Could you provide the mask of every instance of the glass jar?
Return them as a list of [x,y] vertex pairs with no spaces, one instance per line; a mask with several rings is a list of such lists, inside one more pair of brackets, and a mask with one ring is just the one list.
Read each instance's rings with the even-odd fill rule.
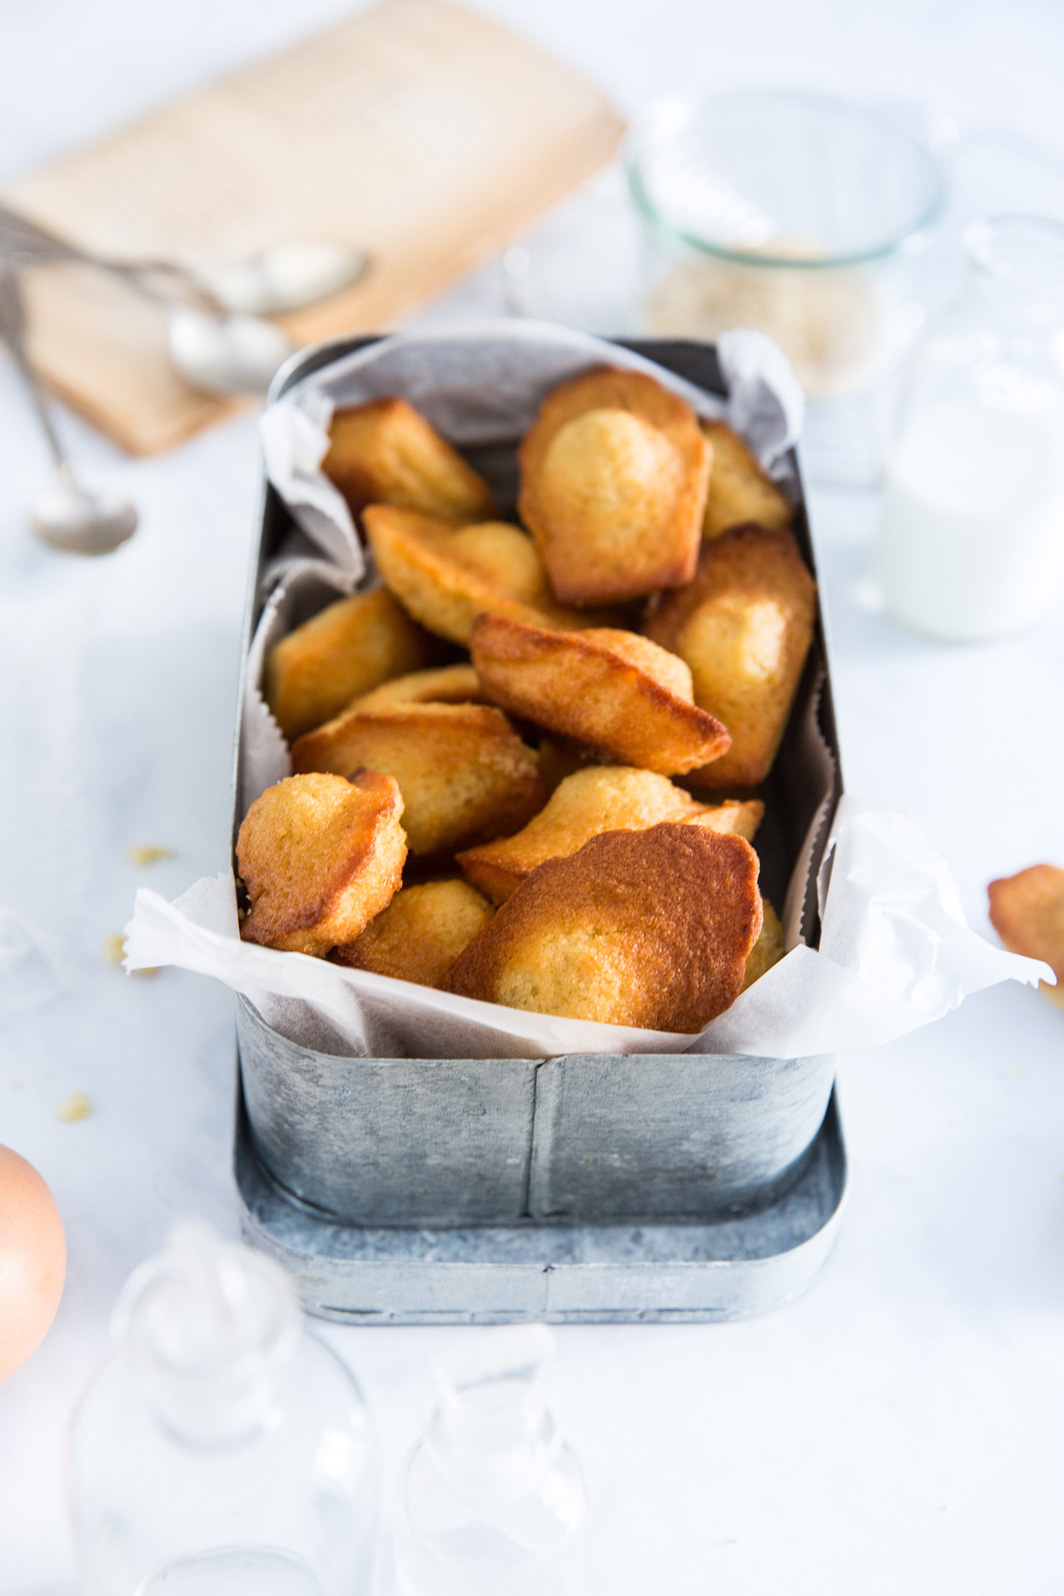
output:
[[553,1349],[553,1338],[543,1325],[484,1334],[463,1351],[436,1365],[437,1390],[426,1416],[422,1438],[407,1460],[400,1479],[396,1533],[396,1572],[399,1596],[577,1596],[583,1587],[583,1526],[585,1499],[580,1464],[564,1439],[555,1402],[539,1376],[539,1364]]
[[291,1283],[278,1265],[248,1248],[222,1242],[206,1225],[177,1226],[163,1253],[134,1272],[115,1311],[115,1350],[85,1394],[72,1422],[68,1466],[69,1497],[81,1588],[86,1596],[356,1596],[370,1589],[376,1515],[375,1454],[364,1402],[348,1370],[324,1345],[306,1333]]
[[631,193],[644,224],[645,283],[644,324],[650,334],[713,339],[733,326],[752,327],[773,337],[788,357],[808,398],[823,398],[858,389],[885,369],[913,327],[908,261],[921,249],[943,208],[945,192],[938,164],[924,144],[891,117],[842,100],[808,93],[766,90],[731,92],[704,98],[678,92],[657,101],[637,122],[629,139],[627,161]]
[[1000,217],[976,226],[968,235],[969,272],[959,298],[927,326],[909,362],[895,440],[887,453],[882,532],[873,566],[887,611],[912,629],[937,639],[956,642],[988,640],[1021,630],[1054,605],[1064,586],[1064,225],[1044,217]]

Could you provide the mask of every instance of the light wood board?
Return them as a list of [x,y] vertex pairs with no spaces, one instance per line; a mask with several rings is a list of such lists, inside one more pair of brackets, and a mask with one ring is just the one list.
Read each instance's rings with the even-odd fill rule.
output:
[[[372,266],[359,282],[334,297],[279,320],[299,345],[342,332],[384,329],[462,274],[489,258],[611,157],[624,128],[598,89],[498,24],[445,0],[388,0],[334,28],[167,107],[101,141],[7,186],[3,201],[63,238],[89,250],[126,259],[242,260],[275,242],[332,240],[369,251]],[[32,357],[49,386],[127,451],[144,456],[167,449],[234,411],[240,402],[210,399],[188,388],[168,362],[164,313],[123,282],[88,267],[64,264],[36,267],[24,276]]]

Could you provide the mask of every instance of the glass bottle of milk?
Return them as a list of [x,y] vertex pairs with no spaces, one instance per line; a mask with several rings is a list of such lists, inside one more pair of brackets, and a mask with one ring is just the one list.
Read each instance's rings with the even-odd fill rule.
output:
[[981,224],[968,235],[969,267],[965,288],[958,300],[929,325],[912,357],[896,440],[887,461],[883,526],[875,560],[875,575],[887,610],[910,628],[934,638],[957,642],[986,640],[1018,632],[1053,606],[1064,588],[1064,225],[1047,218],[1002,217]]

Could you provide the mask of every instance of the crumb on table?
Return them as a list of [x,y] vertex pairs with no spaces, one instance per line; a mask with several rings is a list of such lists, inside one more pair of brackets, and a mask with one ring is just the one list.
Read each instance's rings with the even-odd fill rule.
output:
[[65,1123],[71,1123],[85,1119],[92,1114],[92,1104],[84,1092],[76,1091],[58,1102],[56,1110],[58,1119]]
[[157,862],[175,857],[175,851],[167,845],[156,845],[132,844],[127,847],[127,854],[132,864],[138,868],[145,867]]

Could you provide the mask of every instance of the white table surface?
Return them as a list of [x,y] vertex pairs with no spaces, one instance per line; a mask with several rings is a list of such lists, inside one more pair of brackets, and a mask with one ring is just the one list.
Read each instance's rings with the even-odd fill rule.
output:
[[[553,1373],[592,1491],[592,1591],[712,1591],[747,1596],[834,1592],[1040,1596],[1064,1589],[1064,1016],[1032,991],[1012,985],[987,991],[923,1033],[841,1061],[841,1098],[854,1186],[841,1240],[828,1269],[797,1304],[755,1322],[706,1327],[564,1328]],[[129,980],[103,960],[102,939],[122,927],[141,881],[171,895],[227,861],[229,771],[245,573],[259,488],[256,426],[249,416],[156,461],[129,463],[72,418],[62,418],[78,457],[125,488],[143,512],[137,539],[109,560],[91,565],[45,551],[28,538],[24,516],[47,462],[13,372],[0,363],[0,902],[26,916],[52,950],[54,995],[18,1013],[0,984],[0,1140],[28,1156],[52,1186],[66,1222],[70,1257],[66,1294],[47,1342],[0,1390],[0,1592],[44,1596],[73,1589],[62,1495],[63,1432],[77,1393],[106,1347],[108,1313],[122,1281],[180,1215],[197,1214],[236,1234],[230,1165],[234,1019],[229,992],[183,972]],[[1064,863],[1064,617],[1059,611],[1024,639],[988,647],[944,648],[906,636],[859,603],[878,506],[873,492],[813,490],[813,520],[832,641],[835,691],[849,791],[908,810],[952,862],[972,922],[984,928],[986,881],[1045,858]],[[733,7],[679,0],[495,0],[490,7],[595,74],[628,110],[664,88],[769,82],[923,99],[968,123],[997,120],[1064,147],[1060,94],[1064,11],[1056,1],[826,0]],[[335,0],[98,0],[0,8],[0,179],[66,149],[172,94],[287,42],[349,9]],[[360,1375],[384,1440],[388,1484],[416,1431],[429,1354],[459,1332],[324,1328],[322,1333]],[[129,843],[168,843],[177,856],[140,872],[126,858]],[[92,1100],[89,1119],[60,1123],[56,1103],[75,1090]],[[485,303],[485,279],[448,303]]]

